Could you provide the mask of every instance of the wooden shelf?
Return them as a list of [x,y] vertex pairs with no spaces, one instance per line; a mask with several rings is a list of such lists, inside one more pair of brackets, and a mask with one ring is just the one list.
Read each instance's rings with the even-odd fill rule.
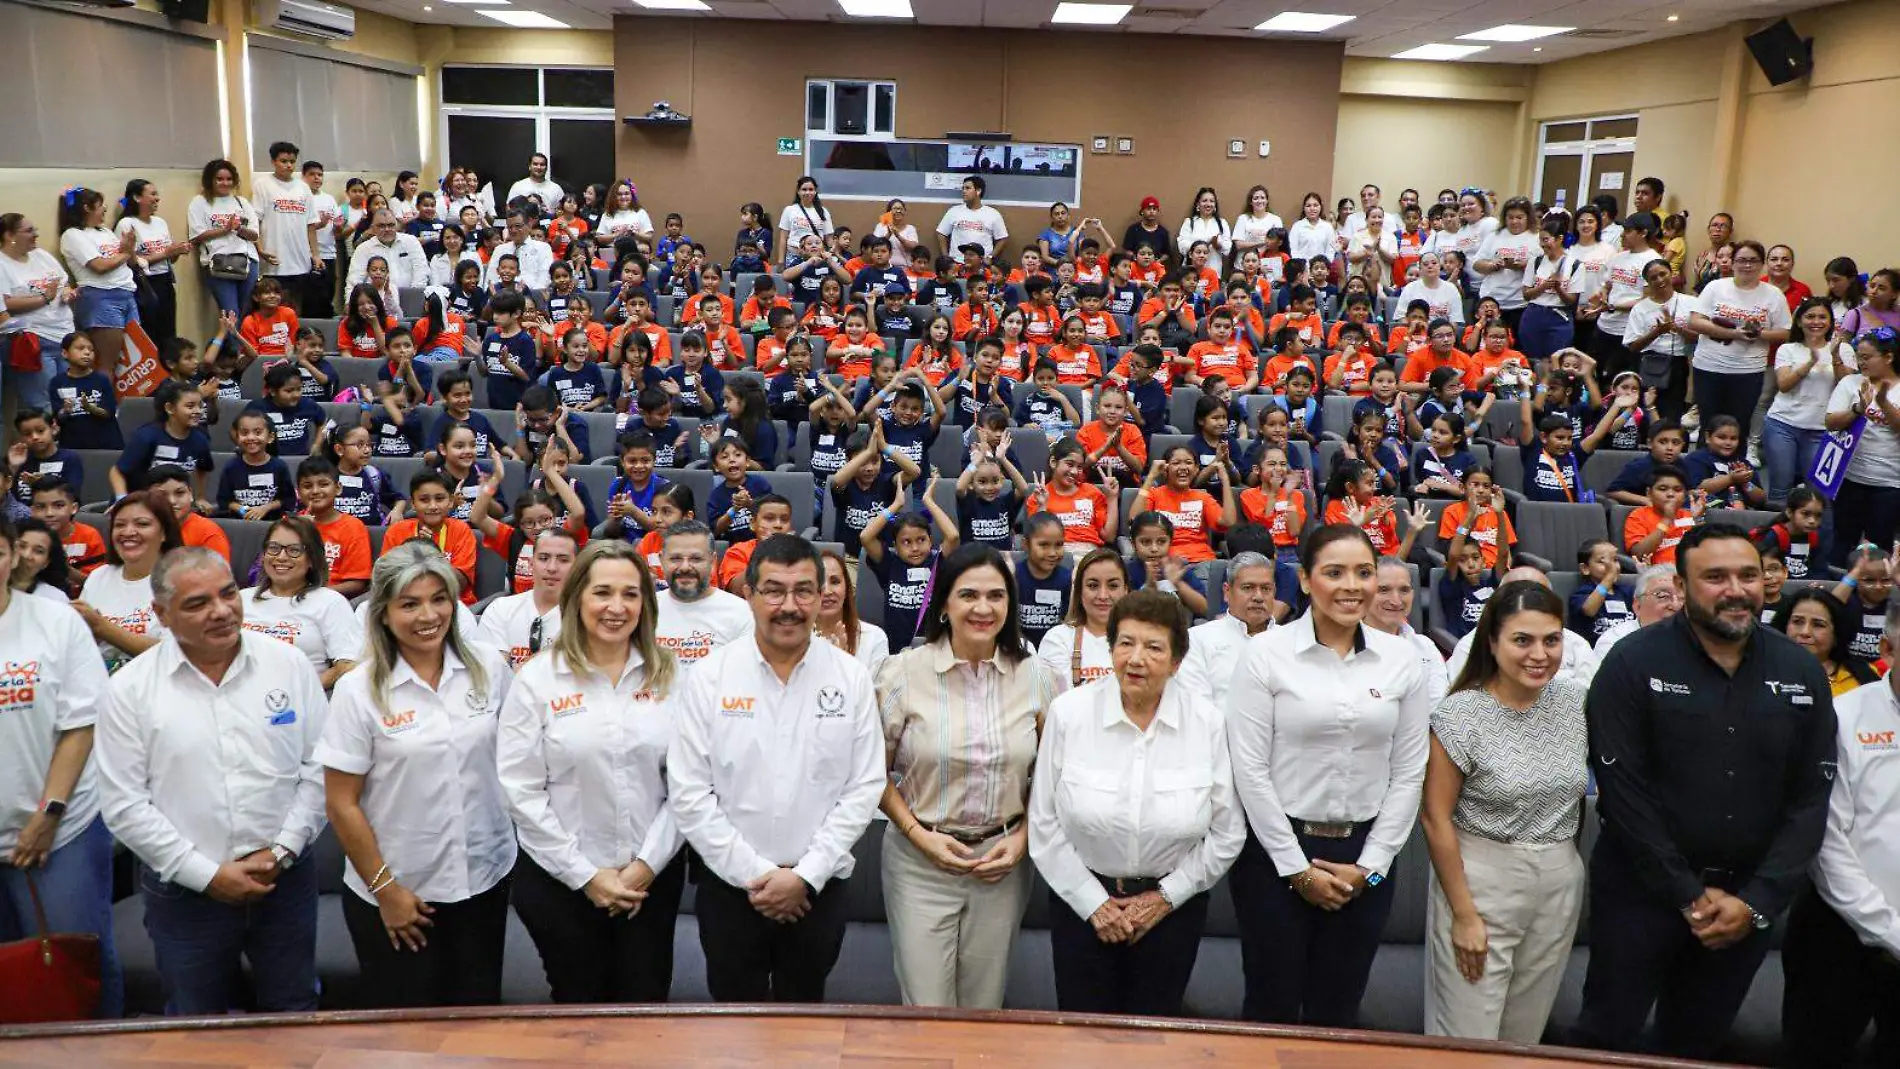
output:
[[663,118],[641,115],[628,115],[623,117],[625,125],[650,128],[686,128],[692,125],[692,117],[683,115]]

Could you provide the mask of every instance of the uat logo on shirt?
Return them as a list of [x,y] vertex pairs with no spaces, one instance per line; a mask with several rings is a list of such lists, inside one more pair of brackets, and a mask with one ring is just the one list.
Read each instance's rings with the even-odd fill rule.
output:
[[416,725],[415,714],[414,710],[403,710],[384,713],[380,718],[381,725],[386,734],[394,735],[403,733],[413,729]]
[[722,695],[720,699],[720,706],[722,715],[750,718],[754,713],[756,699],[751,696],[729,695]]
[[575,693],[557,697],[548,702],[551,718],[558,719],[585,712],[586,708],[585,699],[583,693]]

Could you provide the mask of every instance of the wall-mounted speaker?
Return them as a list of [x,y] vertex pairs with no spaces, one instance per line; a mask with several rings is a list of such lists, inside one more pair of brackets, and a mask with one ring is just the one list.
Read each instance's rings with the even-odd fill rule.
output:
[[210,0],[160,0],[161,11],[170,18],[181,20],[208,23]]
[[832,132],[839,134],[860,135],[868,133],[869,87],[866,83],[840,83],[834,84],[833,95],[833,115]]
[[1808,76],[1813,70],[1812,40],[1801,38],[1787,18],[1783,18],[1767,27],[1747,36],[1746,43],[1769,83],[1774,86],[1781,86]]

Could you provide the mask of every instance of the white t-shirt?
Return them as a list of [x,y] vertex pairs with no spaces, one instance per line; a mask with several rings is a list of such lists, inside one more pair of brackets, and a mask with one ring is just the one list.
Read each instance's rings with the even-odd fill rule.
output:
[[[1773,369],[1796,368],[1813,358],[1815,366],[1798,382],[1793,390],[1777,392],[1766,415],[1792,427],[1816,431],[1824,429],[1824,419],[1836,386],[1833,359],[1825,349],[1813,354],[1803,342],[1787,342],[1776,348]],[[1850,369],[1857,367],[1857,359],[1851,346],[1842,341],[1839,346],[1843,364]]]
[[71,228],[60,235],[60,251],[78,285],[84,288],[133,291],[136,284],[129,262],[101,273],[86,266],[93,259],[119,255],[124,245],[123,239],[112,231],[102,227],[93,229]]
[[1587,300],[1603,286],[1608,261],[1617,254],[1620,249],[1601,240],[1589,246],[1573,245],[1567,254],[1581,265],[1569,288],[1579,301]]
[[530,178],[523,178],[514,183],[509,190],[507,201],[511,203],[518,198],[528,196],[538,197],[543,207],[551,212],[557,207],[563,193],[562,186],[551,180],[534,181]]
[[1176,234],[1176,245],[1183,258],[1196,240],[1209,243],[1210,250],[1205,265],[1220,276],[1225,255],[1233,248],[1232,233],[1225,221],[1218,218],[1203,218],[1195,216],[1183,220]]
[[1567,252],[1556,260],[1544,259],[1540,253],[1535,256],[1527,273],[1526,282],[1533,280],[1543,282],[1555,277],[1561,281],[1561,289],[1541,291],[1527,303],[1560,309],[1567,307],[1575,294],[1575,286],[1585,277],[1580,262]]
[[[1622,336],[1624,345],[1633,347],[1635,342],[1651,331],[1661,319],[1666,308],[1678,324],[1686,326],[1688,318],[1695,306],[1695,298],[1676,292],[1663,304],[1644,296],[1629,312]],[[1687,339],[1672,331],[1663,331],[1642,351],[1674,357],[1685,355],[1689,344]]]
[[147,274],[151,276],[169,275],[173,272],[170,260],[153,259],[167,251],[174,242],[168,225],[163,217],[155,215],[149,222],[129,215],[118,223],[117,231],[122,240],[129,240],[133,242],[139,254],[148,260]]
[[683,666],[690,667],[718,648],[751,634],[755,626],[751,608],[745,600],[722,590],[711,590],[702,598],[689,602],[683,601],[666,592],[659,593],[656,635],[659,645],[672,651]]
[[313,193],[310,202],[310,221],[318,226],[317,237],[317,251],[320,258],[326,261],[334,261],[337,257],[336,240],[333,225],[339,211],[339,205],[336,199],[327,193]]
[[957,259],[960,255],[957,250],[963,245],[973,243],[981,246],[986,257],[993,253],[998,243],[1007,239],[1008,233],[1003,217],[995,208],[986,205],[973,209],[963,204],[955,204],[946,211],[935,231],[945,239],[945,254]]
[[1629,318],[1629,312],[1617,310],[1619,304],[1629,305],[1641,299],[1644,291],[1643,271],[1648,263],[1663,258],[1652,250],[1618,252],[1605,265],[1604,284],[1607,288],[1605,308],[1598,317],[1598,330],[1614,337],[1621,337]]
[[788,235],[785,247],[788,255],[796,251],[806,234],[813,234],[821,238],[833,232],[834,227],[830,213],[826,210],[816,207],[806,208],[796,202],[783,208],[776,227]]
[[512,670],[516,670],[537,652],[532,643],[533,624],[537,617],[541,620],[541,638],[539,649],[545,650],[553,644],[561,629],[561,615],[558,602],[545,613],[537,613],[534,601],[534,591],[528,591],[495,599],[484,610],[480,617],[478,635],[481,640],[503,652]]
[[36,292],[50,298],[52,303],[25,313],[18,313],[0,324],[0,337],[24,331],[30,331],[42,338],[58,341],[75,330],[72,307],[65,302],[64,291],[71,279],[60,261],[44,248],[31,249],[24,263],[0,252],[0,295],[25,296]]
[[1540,251],[1536,235],[1528,231],[1516,235],[1500,228],[1487,237],[1476,258],[1505,261],[1505,265],[1489,274],[1480,276],[1479,296],[1495,298],[1501,309],[1510,310],[1523,307],[1527,303],[1523,295],[1524,269]]
[[1439,251],[1457,251],[1463,256],[1467,265],[1477,258],[1491,236],[1500,229],[1497,218],[1485,216],[1470,224],[1462,225],[1459,229],[1445,234]]
[[653,233],[653,227],[649,214],[643,209],[603,214],[595,231],[598,246],[610,247],[621,236],[648,234]]
[[[1884,416],[1878,408],[1870,406],[1867,412],[1867,422],[1854,455],[1848,463],[1846,478],[1870,486],[1893,487],[1900,484],[1900,433],[1885,421]],[[1837,383],[1828,404],[1829,412],[1849,412],[1858,399],[1865,377],[1857,373],[1842,379]],[[1900,381],[1887,387],[1886,395],[1890,404],[1900,405]]]
[[[1037,650],[1037,657],[1050,671],[1062,690],[1070,689],[1074,681],[1072,672],[1076,630],[1073,625],[1060,624],[1046,632]],[[1086,684],[1113,674],[1111,651],[1106,635],[1097,636],[1083,628],[1082,654],[1080,667],[1081,683]]]
[[[150,576],[134,581],[124,578],[121,566],[107,564],[100,567],[88,576],[82,588],[81,599],[111,622],[134,634],[161,639],[168,633],[155,615]],[[98,647],[109,671],[115,671],[131,660],[131,656],[108,643],[101,641]]]
[[[40,804],[50,762],[60,733],[93,725],[106,694],[108,679],[94,652],[91,636],[82,618],[69,607],[44,598],[23,596],[17,590],[0,616],[0,699],[0,851],[11,853],[19,834]],[[98,813],[100,803],[93,762],[87,760],[72,791],[65,798],[68,808],[53,837],[55,850],[82,834]]]
[[353,660],[363,643],[363,634],[347,600],[337,591],[324,587],[309,591],[297,598],[271,596],[254,587],[242,590],[245,629],[287,642],[304,654],[319,673],[329,668],[334,661]]
[[[1734,323],[1753,322],[1765,330],[1789,328],[1793,320],[1782,291],[1761,281],[1744,291],[1730,278],[1713,280],[1698,296],[1696,310],[1709,319],[1724,318]],[[1726,341],[1704,336],[1699,338],[1693,365],[1695,370],[1726,374],[1744,374],[1763,371],[1767,365],[1770,343],[1762,339]]]
[[1288,232],[1287,253],[1295,259],[1308,260],[1316,258],[1329,261],[1337,252],[1336,233],[1332,224],[1322,219],[1316,223],[1308,220],[1302,216],[1293,223]]
[[398,197],[391,197],[388,201],[389,209],[395,217],[399,227],[404,227],[420,213],[414,202]]
[[1263,245],[1268,231],[1275,229],[1284,229],[1284,224],[1279,216],[1270,212],[1263,217],[1257,218],[1250,214],[1244,213],[1236,217],[1232,225],[1232,239],[1235,244]]
[[[861,621],[859,625],[859,635],[857,647],[854,653],[855,658],[875,680],[879,668],[890,656],[889,640],[887,634],[877,625]],[[824,640],[822,635],[817,638]]]
[[1424,279],[1415,279],[1405,285],[1399,296],[1397,307],[1402,315],[1414,300],[1424,300],[1430,307],[1430,319],[1445,318],[1456,324],[1464,324],[1463,298],[1459,290],[1441,279],[1435,286],[1426,287]]
[[914,225],[907,223],[894,233],[886,224],[879,222],[872,232],[874,236],[885,237],[891,240],[891,265],[904,268],[910,264],[910,254],[904,244],[906,240],[913,244],[919,243],[919,235]]
[[[210,201],[201,195],[193,198],[188,208],[188,236],[194,238],[235,218],[240,229],[255,229],[258,224],[258,214],[246,199],[229,195]],[[259,257],[253,243],[241,237],[234,231],[209,240],[199,246],[200,261],[207,263],[212,255],[242,253],[255,260]]]
[[265,249],[278,259],[275,265],[265,264],[263,275],[293,277],[308,274],[311,268],[309,228],[313,220],[310,189],[295,175],[287,182],[279,182],[274,175],[259,175],[253,184],[263,216],[262,241]]

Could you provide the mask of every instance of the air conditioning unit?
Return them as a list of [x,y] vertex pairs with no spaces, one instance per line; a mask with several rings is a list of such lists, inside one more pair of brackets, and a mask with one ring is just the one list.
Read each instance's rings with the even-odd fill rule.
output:
[[330,40],[350,39],[354,34],[355,15],[353,9],[316,0],[256,0],[254,8],[255,23],[261,28]]
[[77,9],[94,8],[94,9],[103,8],[111,9],[118,8],[130,8],[135,6],[135,0],[63,0],[61,6]]

